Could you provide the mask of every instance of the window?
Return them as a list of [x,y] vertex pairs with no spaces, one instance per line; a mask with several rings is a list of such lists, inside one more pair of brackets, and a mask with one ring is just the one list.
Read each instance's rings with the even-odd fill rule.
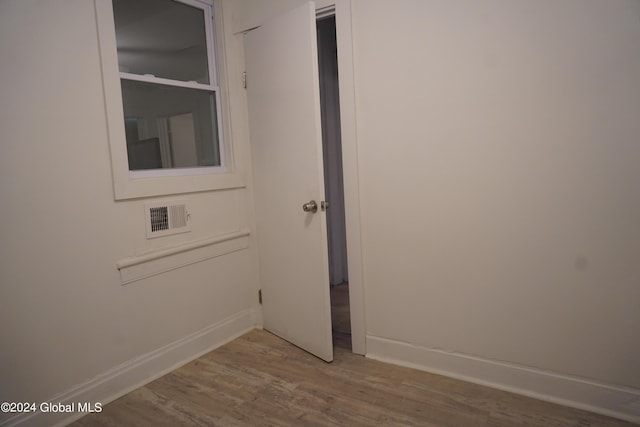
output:
[[214,8],[211,0],[95,0],[103,72],[103,76],[116,199],[154,196],[243,186],[241,180],[231,167],[230,144],[226,144],[223,137],[225,124],[222,113],[223,100],[218,80],[219,70],[216,61],[216,37],[223,37],[214,31]]

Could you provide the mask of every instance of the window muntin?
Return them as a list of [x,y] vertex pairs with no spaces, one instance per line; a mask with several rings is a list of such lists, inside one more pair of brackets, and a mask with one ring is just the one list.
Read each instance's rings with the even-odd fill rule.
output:
[[[135,176],[149,177],[149,169],[160,176],[170,168],[173,176],[180,169],[202,168],[203,173],[211,172],[211,167],[223,167],[223,158],[219,117],[219,89],[216,84],[214,51],[210,41],[212,33],[210,8],[186,4],[176,0],[113,0],[118,62],[121,83],[129,170]],[[193,170],[185,171],[192,175]]]

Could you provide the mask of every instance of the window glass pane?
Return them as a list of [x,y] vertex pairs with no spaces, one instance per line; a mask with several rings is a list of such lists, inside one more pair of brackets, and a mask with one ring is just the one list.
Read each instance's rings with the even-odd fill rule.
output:
[[172,0],[113,0],[114,15],[116,31],[118,60],[120,71],[139,75],[150,74],[159,77],[183,81],[194,81],[210,85],[207,52],[204,11]]
[[125,127],[130,170],[169,168],[182,168],[221,165],[218,138],[218,124],[216,118],[216,101],[214,92],[126,80],[121,80],[125,121]]

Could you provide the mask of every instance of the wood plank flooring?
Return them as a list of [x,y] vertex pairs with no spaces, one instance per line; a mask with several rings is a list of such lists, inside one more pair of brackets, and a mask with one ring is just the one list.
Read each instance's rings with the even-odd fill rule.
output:
[[308,426],[363,426],[386,425],[409,426],[579,426],[628,426],[632,424],[578,410],[572,409],[453,379],[371,360],[354,354],[342,346],[336,346],[334,363],[326,363],[265,331],[254,330],[222,347],[106,405],[101,413],[91,414],[75,422],[72,426]]

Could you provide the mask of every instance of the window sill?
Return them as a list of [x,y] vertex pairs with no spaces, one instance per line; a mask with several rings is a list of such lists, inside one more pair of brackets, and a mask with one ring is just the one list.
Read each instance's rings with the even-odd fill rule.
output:
[[138,177],[134,178],[128,174],[121,174],[121,178],[114,177],[114,186],[115,200],[124,200],[138,198],[164,196],[197,192],[211,191],[246,187],[241,173],[235,172],[232,173],[203,174],[195,175]]

